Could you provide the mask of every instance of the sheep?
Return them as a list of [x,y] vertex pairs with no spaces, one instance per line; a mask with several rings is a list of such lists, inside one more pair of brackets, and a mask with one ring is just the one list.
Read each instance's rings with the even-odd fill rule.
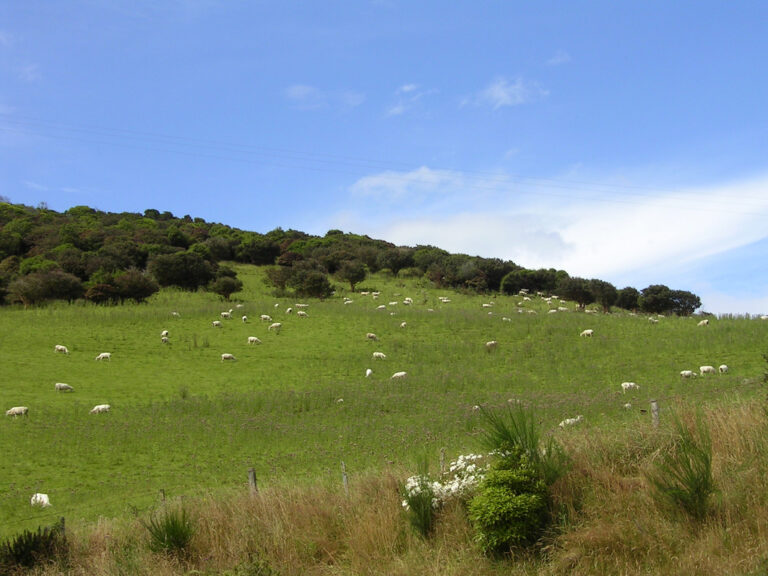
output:
[[680,373],[681,378],[689,378],[694,377],[696,376],[695,372],[694,372],[690,370],[682,370]]
[[594,332],[592,329],[584,329],[580,334],[581,337],[592,337]]
[[498,345],[498,342],[494,340],[485,343],[485,347],[488,352],[490,352],[496,349]]
[[239,304],[236,304],[236,308],[239,309],[243,308],[244,306],[245,305],[241,303],[237,303]]
[[707,319],[706,319],[699,321],[697,324],[697,326],[706,326],[709,324],[709,320]]
[[167,330],[163,330],[160,335],[162,336],[160,337],[168,337],[169,335],[169,331]]
[[372,369],[368,368],[367,370],[366,368],[365,377],[367,378],[371,376],[373,372]]
[[212,326],[215,328],[218,327],[222,327],[222,325],[221,321],[217,320],[216,320],[212,322]]
[[260,315],[260,321],[265,321],[272,322],[272,317],[266,314],[264,314]]
[[583,416],[581,415],[576,416],[578,417],[572,418],[568,418],[560,422],[559,425],[560,428],[565,428],[569,426],[575,425],[583,420]]
[[251,336],[247,338],[248,344],[261,344],[261,340],[257,337],[253,336]]
[[656,324],[658,323],[658,319],[651,317],[648,318],[648,319],[650,323]]
[[378,341],[378,337],[377,336],[375,333],[367,333],[366,335],[366,339],[373,341]]
[[623,382],[622,384],[621,382],[621,387],[624,393],[625,393],[629,390],[635,390],[639,389],[639,385],[633,382]]
[[169,343],[169,338],[167,336],[163,336],[161,337],[161,341],[164,345],[165,344]]
[[719,366],[719,371],[722,375],[723,374],[727,373],[729,369],[727,365],[723,364]]
[[407,322],[403,321],[402,323],[401,321],[400,328],[406,328],[407,326]]
[[377,310],[386,310],[386,305],[382,305],[384,304],[377,306]]
[[17,406],[11,408],[5,412],[5,416],[14,416],[12,417],[21,416],[28,416],[28,407],[24,406]]
[[271,324],[268,328],[269,332],[270,331],[274,330],[278,335],[281,329],[282,325],[282,324],[278,322]]
[[65,383],[55,383],[55,389],[56,391],[67,392],[74,391],[73,387]]
[[374,359],[386,359],[386,355],[382,352],[376,351],[377,352],[373,352],[372,357]]
[[55,353],[63,353],[67,355],[69,354],[68,348],[66,346],[62,345],[55,345],[54,350]]
[[296,303],[295,306],[297,308],[307,308],[309,305],[305,303]]
[[94,359],[97,361],[101,361],[107,359],[105,360],[111,361],[111,353],[107,352],[102,352]]
[[293,308],[292,307],[288,307],[285,312],[287,313],[285,314],[291,314],[293,312]]
[[298,310],[300,311],[297,311],[297,316],[300,317],[304,317],[304,318],[308,317],[308,313],[302,310]]
[[247,323],[248,319],[246,315],[243,315],[242,317],[242,321],[243,323]]
[[110,411],[111,407],[109,404],[102,404],[94,406],[89,413],[92,414],[105,413]]
[[230,361],[236,361],[236,359],[234,355],[230,353],[222,353],[221,356],[221,361],[224,362],[225,360]]
[[391,379],[403,379],[407,377],[407,372],[404,371],[400,371],[395,373],[391,376]]
[[708,374],[716,374],[716,369],[712,366],[707,366],[709,365],[705,366],[700,366],[699,370],[701,375]]
[[176,311],[172,311],[171,314],[172,316],[176,317],[180,317],[180,314]]
[[51,506],[50,500],[48,495],[43,493],[35,493],[31,498],[31,506],[47,507]]
[[225,319],[231,319],[231,312],[221,312],[221,317]]

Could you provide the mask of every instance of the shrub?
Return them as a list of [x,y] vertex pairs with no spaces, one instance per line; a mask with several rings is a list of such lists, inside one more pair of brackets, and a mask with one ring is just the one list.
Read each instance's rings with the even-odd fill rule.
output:
[[540,478],[537,470],[522,452],[518,452],[518,457],[511,456],[500,460],[492,467],[478,487],[476,496],[469,503],[469,517],[476,531],[476,539],[484,553],[496,554],[506,552],[513,548],[528,545],[537,540],[547,522],[547,489],[545,484]]
[[60,557],[65,557],[67,553],[66,541],[64,531],[64,522],[63,517],[61,521],[50,527],[40,527],[34,532],[26,530],[17,536],[0,544],[0,574],[10,574],[23,569],[29,569],[40,563],[52,561]]
[[148,522],[142,522],[149,532],[150,538],[150,549],[155,552],[165,552],[178,555],[185,555],[196,530],[193,522],[183,506],[176,508],[164,508],[161,515],[152,514]]
[[652,471],[646,474],[654,495],[659,503],[677,509],[681,509],[697,522],[705,518],[709,509],[709,498],[716,491],[712,472],[712,447],[708,429],[702,418],[701,413],[697,413],[694,426],[687,426],[678,415],[672,415],[676,431],[674,442],[669,451],[661,453]]
[[402,506],[407,511],[410,524],[422,537],[426,537],[433,531],[435,520],[435,511],[438,505],[433,486],[428,475],[428,466],[426,458],[422,458],[417,465],[420,473],[407,479],[402,490],[403,496]]

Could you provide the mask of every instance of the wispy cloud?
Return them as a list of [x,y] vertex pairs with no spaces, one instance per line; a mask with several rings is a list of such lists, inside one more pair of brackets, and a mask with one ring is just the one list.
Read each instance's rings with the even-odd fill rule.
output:
[[22,182],[26,188],[37,191],[49,191],[50,188],[42,184],[30,180],[26,180]]
[[9,33],[0,29],[0,47],[8,47],[12,46],[13,42],[13,36]]
[[436,91],[434,90],[422,89],[416,84],[406,84],[399,87],[395,92],[395,102],[389,106],[386,112],[388,116],[397,116],[402,115],[416,108],[424,97]]
[[547,96],[549,92],[542,88],[537,82],[525,80],[519,76],[513,83],[500,76],[494,80],[487,86],[468,101],[478,106],[489,106],[495,110],[500,108],[517,106],[534,101]]
[[571,61],[569,53],[563,50],[558,50],[552,57],[547,60],[547,65],[552,66],[556,66],[565,64]]
[[461,185],[463,178],[459,173],[443,170],[435,170],[424,167],[407,172],[389,171],[361,178],[351,186],[351,193],[357,196],[376,197],[382,202],[399,202],[404,198],[408,198],[411,203],[428,195],[439,194],[443,195],[452,192]]
[[19,77],[26,82],[34,82],[39,81],[42,77],[39,66],[36,64],[27,64],[29,65],[22,66],[19,70]]
[[295,107],[302,110],[313,110],[331,108],[354,108],[360,106],[365,100],[364,94],[349,90],[332,91],[322,90],[314,86],[303,84],[295,84],[285,89],[285,96],[292,104]]

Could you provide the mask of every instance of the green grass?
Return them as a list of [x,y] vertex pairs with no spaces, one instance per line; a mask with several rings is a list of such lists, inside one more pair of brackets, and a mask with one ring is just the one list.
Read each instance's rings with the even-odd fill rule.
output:
[[[107,307],[57,304],[38,309],[0,308],[0,409],[28,405],[28,418],[0,418],[0,449],[7,459],[0,472],[0,538],[66,517],[68,521],[88,520],[149,510],[163,489],[169,497],[208,493],[246,485],[248,467],[255,467],[260,485],[340,482],[339,463],[344,460],[353,483],[356,475],[393,466],[407,467],[418,454],[446,447],[450,456],[478,447],[481,420],[473,405],[502,406],[512,397],[535,409],[545,434],[566,434],[556,426],[563,418],[584,414],[584,426],[623,427],[650,416],[641,413],[655,397],[664,409],[678,396],[711,403],[729,395],[751,396],[759,393],[768,322],[738,318],[715,320],[702,329],[693,318],[665,318],[653,325],[642,316],[566,313],[548,314],[541,300],[524,304],[539,314],[518,313],[518,298],[496,297],[492,316],[481,304],[490,298],[425,288],[422,281],[372,277],[360,289],[381,289],[380,299],[342,292],[325,302],[309,301],[308,318],[284,314],[296,301],[269,296],[257,268],[237,266],[246,288],[229,304],[208,293],[160,292],[148,304]],[[678,371],[725,363],[731,367],[730,373],[682,382]],[[220,329],[212,328],[211,321],[239,301],[245,305]],[[28,499],[37,491],[50,494],[52,508],[32,509]],[[284,325],[281,334],[269,333],[259,314],[269,314]],[[619,383],[629,380],[639,383],[641,390],[622,395]],[[89,415],[90,407],[103,402],[113,406],[108,414]],[[65,382],[76,388],[74,393],[55,393],[54,382]],[[66,344],[71,355],[54,354],[54,344]],[[102,351],[112,352],[111,363],[93,360]],[[407,370],[407,380],[389,380],[392,372]],[[222,364],[220,354],[233,353],[239,361]],[[483,343],[497,339],[498,349],[488,353]],[[596,331],[592,339],[578,337],[585,327]],[[247,336],[259,336],[263,344],[249,347]],[[171,343],[162,345],[159,334],[169,329]],[[387,360],[371,360],[374,350],[386,352]],[[384,312],[375,308],[391,301],[401,302]],[[366,341],[366,332],[378,333],[379,343]],[[354,304],[342,305],[341,294],[352,296]],[[452,303],[440,304],[439,295],[449,295]],[[405,296],[415,299],[412,307],[401,304]],[[375,370],[370,379],[364,377],[366,367]]]

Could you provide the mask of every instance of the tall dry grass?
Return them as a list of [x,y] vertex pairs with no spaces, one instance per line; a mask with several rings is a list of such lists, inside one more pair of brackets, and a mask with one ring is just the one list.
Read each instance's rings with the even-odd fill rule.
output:
[[[197,528],[188,556],[184,559],[151,552],[141,518],[100,522],[69,529],[71,552],[68,566],[49,566],[36,571],[42,575],[178,575],[182,574],[227,575],[432,575],[436,576],[512,574],[579,575],[614,574],[765,574],[768,566],[768,416],[763,401],[725,400],[702,410],[712,440],[714,481],[717,489],[707,516],[699,522],[671,513],[655,501],[646,478],[656,459],[673,445],[674,426],[668,417],[657,430],[646,424],[608,431],[585,426],[560,433],[559,438],[571,460],[568,472],[552,486],[553,523],[549,533],[534,550],[511,559],[488,559],[477,550],[464,507],[458,503],[440,511],[436,529],[427,540],[413,533],[403,512],[398,486],[413,471],[389,470],[375,476],[351,479],[349,497],[340,486],[273,487],[251,496],[246,491],[211,495],[182,503],[193,515]],[[693,421],[696,408],[679,404],[675,409],[684,421]]]

